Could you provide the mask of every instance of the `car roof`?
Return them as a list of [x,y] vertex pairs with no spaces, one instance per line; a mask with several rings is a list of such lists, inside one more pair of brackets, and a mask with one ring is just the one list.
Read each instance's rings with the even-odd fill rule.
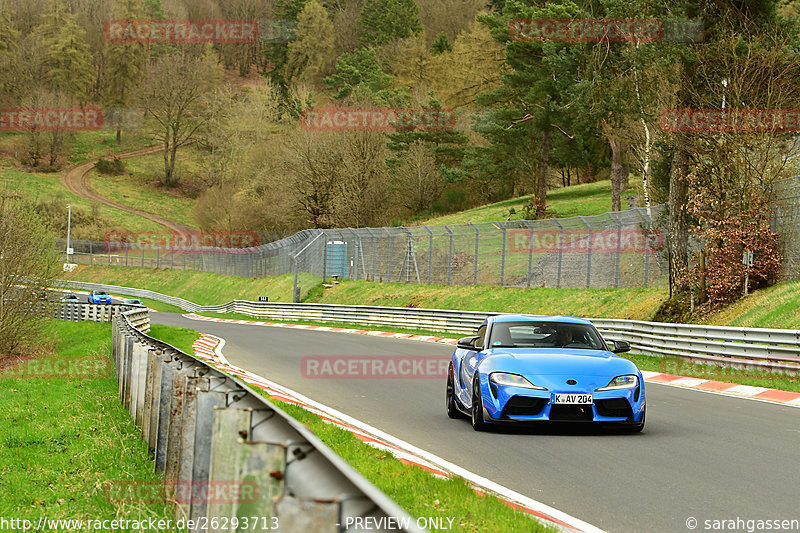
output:
[[581,318],[563,315],[557,315],[545,316],[537,315],[515,314],[504,314],[490,317],[490,320],[494,322],[520,322],[531,321],[540,322],[544,321],[549,322],[556,322],[574,324],[578,324],[591,325],[591,321]]

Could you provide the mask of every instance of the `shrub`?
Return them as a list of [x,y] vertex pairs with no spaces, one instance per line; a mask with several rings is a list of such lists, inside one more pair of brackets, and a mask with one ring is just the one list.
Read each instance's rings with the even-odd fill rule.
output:
[[122,175],[125,171],[125,167],[124,162],[120,159],[115,157],[109,160],[100,158],[95,165],[95,169],[102,174],[109,175]]

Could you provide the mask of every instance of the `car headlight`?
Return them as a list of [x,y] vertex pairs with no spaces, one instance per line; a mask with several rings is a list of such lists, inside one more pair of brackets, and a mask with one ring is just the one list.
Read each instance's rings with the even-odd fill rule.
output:
[[604,387],[596,389],[596,391],[601,391],[625,389],[631,389],[637,387],[639,384],[638,376],[634,375],[624,375],[613,378],[608,385]]
[[547,390],[546,388],[538,386],[534,384],[521,375],[500,372],[490,373],[489,380],[492,382],[499,385],[509,386],[539,390]]

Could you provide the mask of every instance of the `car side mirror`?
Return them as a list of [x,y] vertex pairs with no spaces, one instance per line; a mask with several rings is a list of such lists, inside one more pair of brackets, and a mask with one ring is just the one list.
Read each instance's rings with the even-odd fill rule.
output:
[[613,341],[614,346],[613,353],[618,353],[629,352],[631,348],[629,342],[625,341]]
[[479,338],[476,336],[474,337],[464,337],[459,339],[457,343],[457,348],[461,349],[470,350],[475,350],[476,348],[474,343]]

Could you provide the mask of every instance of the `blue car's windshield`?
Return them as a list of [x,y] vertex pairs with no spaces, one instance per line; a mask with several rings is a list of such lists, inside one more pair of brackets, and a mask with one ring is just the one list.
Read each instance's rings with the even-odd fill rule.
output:
[[607,346],[593,327],[588,325],[571,323],[538,321],[526,321],[522,322],[495,322],[492,327],[489,348],[508,347],[533,348],[561,348],[599,350],[608,350]]

